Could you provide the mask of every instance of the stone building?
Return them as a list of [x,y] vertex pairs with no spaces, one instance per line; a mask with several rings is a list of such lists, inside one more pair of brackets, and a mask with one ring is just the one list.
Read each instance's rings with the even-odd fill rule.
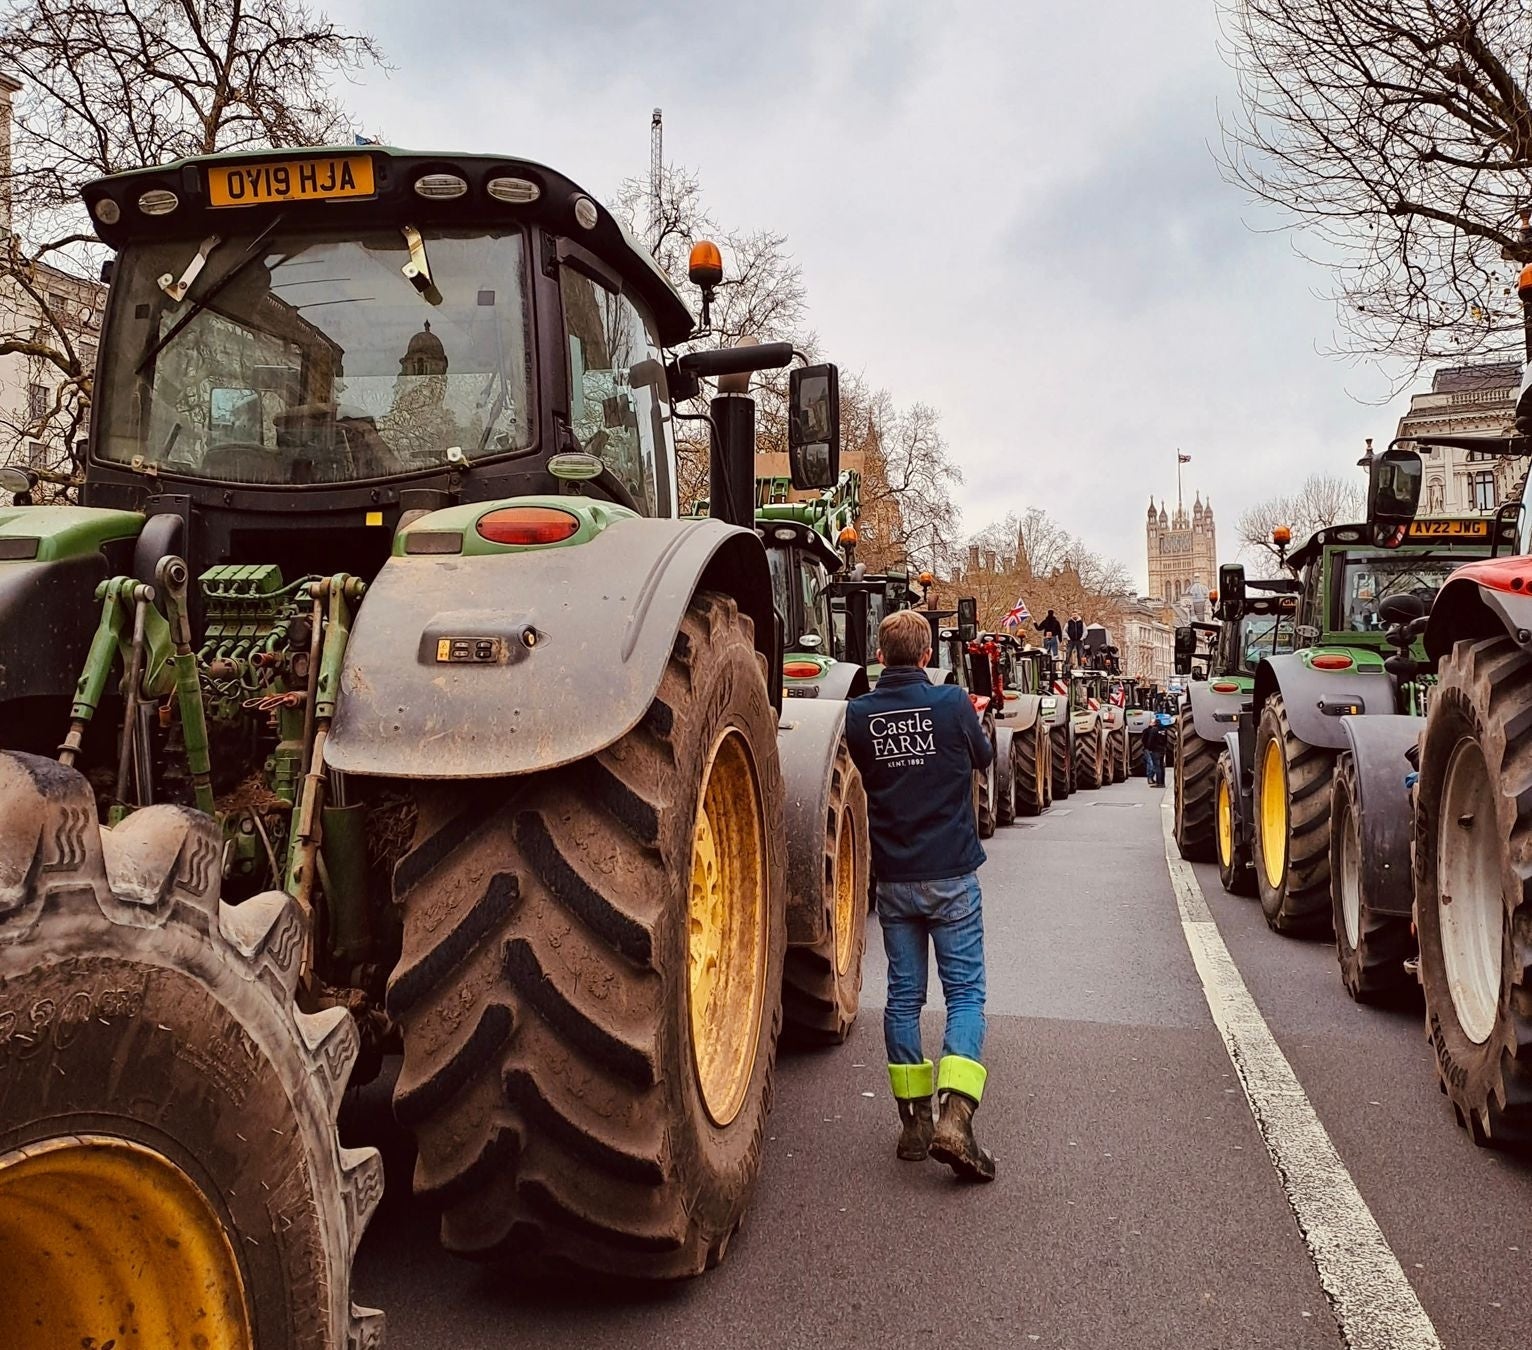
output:
[[[25,272],[26,286],[8,271],[0,271],[0,338],[58,348],[60,341],[54,322],[64,327],[86,372],[94,368],[107,287],[96,280],[80,277],[43,263],[35,263]],[[22,463],[34,468],[61,469],[67,466],[67,448],[62,441],[66,419],[55,416],[63,374],[52,361],[22,351],[0,356],[0,463]],[[21,85],[0,74],[0,249],[21,253],[22,241],[14,234],[8,181],[11,135],[11,100]],[[76,433],[84,437],[83,424]]]
[[[1438,368],[1434,373],[1429,392],[1413,395],[1396,433],[1399,437],[1427,434],[1471,435],[1500,433],[1512,420],[1521,374],[1521,364],[1513,361]],[[1424,469],[1420,507],[1422,514],[1453,516],[1488,513],[1510,497],[1526,468],[1524,461],[1456,449],[1421,447]]]
[[1148,593],[1173,604],[1183,598],[1194,583],[1200,583],[1205,593],[1216,585],[1217,553],[1214,517],[1211,502],[1203,504],[1198,493],[1189,516],[1180,498],[1174,515],[1167,513],[1163,501],[1157,509],[1151,498],[1147,516]]
[[1127,675],[1156,681],[1162,688],[1168,685],[1173,670],[1173,627],[1166,619],[1165,606],[1155,598],[1144,597],[1136,599],[1126,599],[1119,605],[1118,618],[1120,634],[1117,638],[1122,669]]

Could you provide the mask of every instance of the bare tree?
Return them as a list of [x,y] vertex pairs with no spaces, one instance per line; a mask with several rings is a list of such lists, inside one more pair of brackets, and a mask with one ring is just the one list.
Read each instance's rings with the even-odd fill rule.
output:
[[1337,308],[1347,347],[1357,353],[1394,353],[1420,365],[1439,357],[1521,348],[1523,315],[1508,283],[1506,261],[1532,263],[1532,238],[1522,214],[1532,203],[1532,15],[1525,5],[1499,0],[1227,0],[1223,15],[1242,94],[1243,113],[1225,127],[1225,171],[1258,198],[1281,207],[1317,247],[1320,261],[1338,268]]
[[[785,235],[770,230],[744,231],[721,227],[706,206],[697,173],[671,164],[662,173],[658,203],[647,179],[625,178],[611,203],[612,210],[649,248],[656,261],[684,295],[691,289],[686,270],[692,244],[705,238],[719,245],[725,264],[725,278],[717,289],[706,345],[728,347],[747,335],[763,341],[791,341],[804,351],[813,347],[812,339],[801,330],[806,312],[806,293],[799,265],[789,252]],[[683,421],[677,426],[678,492],[683,512],[707,495],[708,433],[705,423]],[[758,444],[763,450],[786,449],[786,373],[764,372],[751,380],[757,399]]]
[[973,536],[952,584],[960,594],[976,596],[982,626],[995,629],[1019,598],[1025,602],[1032,616],[1031,629],[1051,607],[1062,619],[1077,611],[1087,623],[1099,622],[1112,629],[1119,602],[1131,592],[1131,577],[1123,563],[1094,552],[1041,508],[1032,507],[1020,514],[1012,513]]
[[1316,473],[1309,476],[1294,493],[1276,496],[1259,501],[1242,513],[1235,526],[1242,547],[1263,559],[1277,559],[1281,552],[1272,539],[1272,530],[1279,526],[1288,527],[1294,542],[1320,528],[1357,521],[1364,506],[1365,492],[1359,483],[1331,474]]
[[32,407],[14,430],[19,438],[64,443],[66,464],[73,468],[74,440],[90,406],[93,349],[99,313],[92,281],[101,257],[76,196],[81,182],[101,175],[190,155],[271,146],[323,144],[350,138],[349,122],[331,90],[332,82],[382,59],[371,37],[342,29],[300,0],[10,0],[0,6],[0,74],[16,84],[13,144],[0,165],[0,198],[9,208],[0,255],[0,285],[8,301],[0,311],[0,357],[20,356],[49,392],[45,407]]

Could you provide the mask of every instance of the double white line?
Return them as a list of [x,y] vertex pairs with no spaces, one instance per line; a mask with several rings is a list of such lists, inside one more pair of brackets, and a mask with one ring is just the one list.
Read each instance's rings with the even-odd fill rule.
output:
[[1211,1012],[1289,1202],[1344,1341],[1351,1350],[1442,1350],[1436,1331],[1247,988],[1217,928],[1191,866],[1181,858],[1174,842],[1172,809],[1168,796],[1161,809],[1165,851],[1184,933]]

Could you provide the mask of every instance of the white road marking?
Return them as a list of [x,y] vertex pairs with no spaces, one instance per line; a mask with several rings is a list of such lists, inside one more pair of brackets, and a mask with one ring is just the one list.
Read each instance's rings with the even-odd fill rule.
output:
[[1442,1350],[1436,1331],[1249,992],[1217,928],[1191,866],[1180,857],[1174,841],[1172,802],[1167,798],[1162,808],[1165,853],[1184,933],[1210,1009],[1296,1219],[1344,1341],[1351,1350]]

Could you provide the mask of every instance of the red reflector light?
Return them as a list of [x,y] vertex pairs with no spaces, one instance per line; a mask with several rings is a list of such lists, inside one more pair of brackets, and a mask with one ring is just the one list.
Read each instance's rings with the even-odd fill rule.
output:
[[489,512],[479,518],[476,528],[479,535],[490,542],[511,545],[542,545],[560,542],[573,536],[580,527],[580,517],[555,508],[532,506],[502,508]]
[[786,661],[783,667],[783,674],[785,678],[800,679],[817,678],[821,673],[821,668],[818,663],[811,661]]
[[1354,663],[1350,656],[1342,654],[1321,654],[1311,658],[1311,664],[1313,668],[1324,670],[1343,670],[1351,668]]
[[1224,694],[1239,692],[1239,685],[1231,681],[1215,681],[1210,686],[1211,691]]

